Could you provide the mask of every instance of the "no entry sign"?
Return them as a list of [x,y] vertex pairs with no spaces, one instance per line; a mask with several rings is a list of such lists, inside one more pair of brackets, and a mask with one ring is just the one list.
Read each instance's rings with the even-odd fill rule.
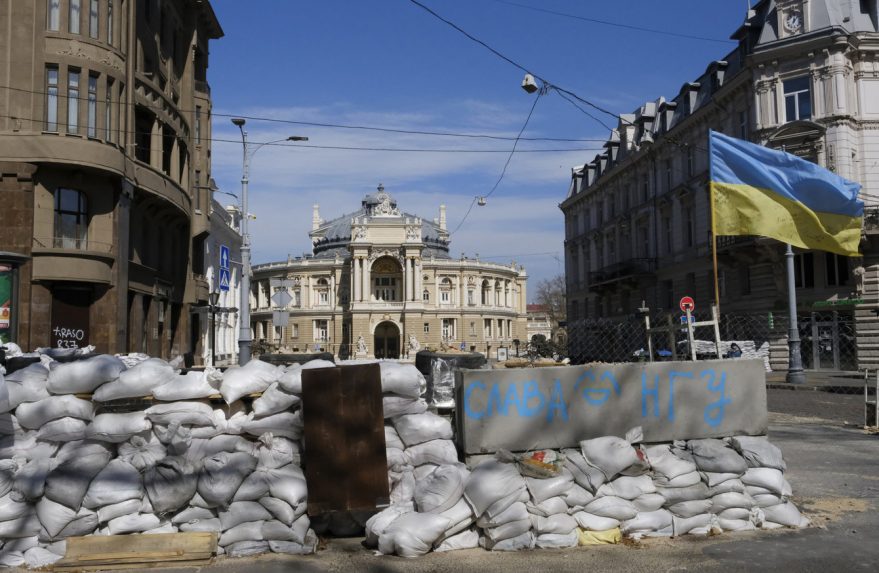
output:
[[680,299],[679,305],[682,312],[686,312],[688,311],[692,312],[695,308],[695,303],[692,297],[688,296],[685,296]]

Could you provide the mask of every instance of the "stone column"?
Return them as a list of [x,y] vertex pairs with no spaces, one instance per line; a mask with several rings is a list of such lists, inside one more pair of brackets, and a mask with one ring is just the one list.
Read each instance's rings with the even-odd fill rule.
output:
[[352,281],[351,292],[352,302],[359,302],[361,299],[361,264],[362,260],[359,256],[352,259]]
[[365,302],[371,302],[371,273],[369,259],[365,257],[364,262],[364,289],[363,296]]

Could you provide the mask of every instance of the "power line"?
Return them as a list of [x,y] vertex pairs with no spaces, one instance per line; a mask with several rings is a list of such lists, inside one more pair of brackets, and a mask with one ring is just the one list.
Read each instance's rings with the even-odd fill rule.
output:
[[520,8],[567,18],[598,24],[626,29],[688,39],[728,44],[733,42],[730,40],[726,40],[685,34],[658,29],[625,24],[581,16],[518,3],[507,0],[490,0],[498,3],[513,6]]

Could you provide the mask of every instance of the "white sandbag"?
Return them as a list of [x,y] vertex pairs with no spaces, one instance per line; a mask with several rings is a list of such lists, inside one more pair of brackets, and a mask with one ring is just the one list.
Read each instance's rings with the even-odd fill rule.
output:
[[170,403],[156,404],[145,410],[146,417],[154,424],[169,425],[175,421],[182,425],[211,427],[215,425],[213,409],[209,404],[195,401],[171,402]]
[[777,469],[764,467],[758,468],[748,468],[741,478],[742,482],[748,486],[755,486],[764,488],[778,495],[782,495],[785,488],[785,480],[782,472]]
[[170,456],[164,458],[148,469],[143,474],[144,484],[149,500],[153,507],[154,512],[160,515],[178,510],[186,506],[196,493],[198,478],[198,472],[195,466],[182,456]]
[[707,531],[701,533],[703,534],[713,527],[718,527],[719,525],[716,515],[708,513],[704,513],[684,518],[676,516],[673,517],[673,529],[675,537],[687,534],[698,534],[697,529],[704,529]]
[[499,499],[489,506],[482,515],[485,519],[492,520],[496,520],[515,503],[526,503],[531,499],[526,487],[522,489],[502,498]]
[[785,497],[770,493],[765,494],[758,494],[753,496],[752,498],[754,506],[762,508],[778,505],[786,501]]
[[386,448],[396,448],[401,450],[405,449],[405,445],[400,438],[393,425],[387,424],[384,426],[385,436],[385,444]]
[[48,391],[53,394],[64,394],[91,393],[101,385],[111,381],[117,379],[126,368],[124,362],[112,355],[99,355],[93,357],[66,363],[54,364],[48,375],[47,384]]
[[179,525],[187,523],[194,523],[203,520],[216,518],[217,516],[214,510],[196,507],[189,507],[173,515],[170,520],[172,524]]
[[18,501],[36,501],[43,496],[46,479],[50,471],[54,468],[56,461],[49,459],[36,459],[28,462],[19,470],[14,475],[14,480],[11,495],[14,495]]
[[249,454],[241,453],[220,452],[211,457],[204,460],[197,484],[197,490],[204,500],[219,507],[225,507],[230,504],[234,495],[245,478],[253,472],[257,464],[257,459]]
[[83,505],[88,508],[93,509],[122,502],[131,499],[142,499],[144,492],[141,474],[132,464],[118,458],[110,461],[97,475],[91,483],[83,501]]
[[658,510],[665,505],[666,501],[664,497],[658,493],[645,493],[631,500],[633,505],[638,512],[650,512]]
[[732,473],[705,472],[701,471],[699,473],[703,482],[704,482],[711,488],[715,487],[727,481],[738,479],[742,474]]
[[674,454],[668,445],[657,445],[645,447],[645,452],[652,469],[655,475],[664,477],[669,480],[684,474],[688,474],[697,470],[695,463],[689,460],[682,459]]
[[51,396],[36,402],[23,403],[16,409],[15,416],[21,427],[29,429],[38,429],[50,421],[65,417],[72,417],[88,421],[92,420],[94,413],[94,407],[91,402],[77,398],[71,395]]
[[260,436],[256,453],[259,466],[268,469],[276,469],[291,463],[299,465],[300,463],[299,443],[284,437],[275,436],[271,433],[266,433]]
[[35,509],[39,522],[50,538],[54,538],[77,517],[77,511],[63,504],[58,503],[45,497],[36,504]]
[[562,496],[570,509],[575,507],[582,508],[594,499],[595,495],[578,483],[574,483]]
[[89,426],[86,433],[87,439],[116,443],[120,443],[129,440],[133,435],[142,433],[150,430],[152,425],[143,412],[134,412],[122,413],[107,413],[97,415]]
[[282,500],[268,496],[259,498],[258,503],[268,510],[272,517],[277,520],[286,525],[291,526],[298,516],[296,510],[286,502]]
[[[751,509],[742,507],[731,507],[716,513],[717,517],[723,519],[749,519],[751,514]],[[715,513],[713,509],[712,507],[712,513]]]
[[560,452],[565,456],[565,467],[572,473],[575,482],[588,491],[594,494],[597,490],[607,479],[603,473],[598,469],[588,464],[581,451],[576,449],[564,449]]
[[13,520],[0,522],[0,538],[5,540],[14,539],[25,538],[35,536],[40,532],[41,523],[35,512]]
[[409,414],[420,414],[426,412],[428,407],[427,402],[423,399],[389,394],[385,394],[382,399],[383,405],[383,415],[385,419],[393,418],[399,416]]
[[426,389],[426,381],[424,377],[413,364],[403,364],[395,362],[380,362],[382,391],[384,393],[389,393],[416,398],[420,397]]
[[178,527],[181,532],[222,532],[221,521],[217,518],[205,518],[207,519],[196,520],[189,522],[179,524]]
[[546,517],[535,515],[531,515],[531,521],[533,530],[539,535],[550,534],[567,535],[578,527],[577,521],[571,516],[565,513],[558,513]]
[[142,503],[140,499],[132,499],[122,502],[102,507],[97,510],[97,515],[99,523],[106,523],[115,518],[125,515],[136,513],[140,511]]
[[153,466],[166,456],[166,449],[153,435],[149,439],[136,435],[131,437],[128,441],[123,443],[118,446],[118,457],[123,460],[129,463],[141,472]]
[[528,511],[532,516],[537,516],[548,517],[555,514],[562,513],[568,513],[568,505],[563,496],[556,496],[547,499],[536,505],[532,500],[525,504]]
[[729,439],[731,444],[744,458],[750,467],[754,468],[759,467],[767,467],[777,469],[783,472],[787,469],[781,450],[769,441],[767,437],[763,436],[734,436]]
[[302,436],[303,424],[301,410],[294,412],[282,412],[261,418],[257,418],[250,414],[242,427],[244,432],[257,437],[267,432],[269,432],[276,436],[286,437],[293,440],[299,440]]
[[175,421],[167,426],[156,425],[152,428],[154,436],[166,447],[166,455],[182,455],[186,453],[191,445],[192,441],[191,430]]
[[581,441],[580,446],[582,453],[588,464],[600,470],[608,481],[627,468],[638,463],[640,459],[636,451],[628,441],[614,436],[605,436]]
[[596,491],[596,496],[604,496],[611,495],[625,499],[632,500],[644,494],[656,493],[656,487],[649,475],[642,475],[637,477],[623,476],[619,477],[614,480],[603,485]]
[[475,529],[469,529],[448,537],[434,547],[434,552],[441,552],[458,550],[471,549],[479,547],[479,535]]
[[530,517],[525,519],[507,522],[495,527],[484,528],[483,532],[486,538],[495,543],[507,539],[513,538],[531,530],[531,522]]
[[219,545],[226,547],[232,544],[244,541],[263,541],[262,536],[262,531],[263,521],[253,521],[242,523],[226,530],[220,535],[219,541]]
[[[244,501],[256,501],[265,496],[269,495],[269,482],[268,469],[258,467],[255,471],[245,478],[233,497],[233,502]],[[196,497],[201,500],[201,496],[197,494]],[[213,507],[206,503],[205,507]]]
[[727,480],[709,488],[709,494],[711,497],[725,493],[745,493],[745,484],[738,478]]
[[662,509],[648,512],[639,512],[635,517],[620,523],[620,529],[623,535],[630,536],[637,536],[653,532],[658,532],[671,527],[673,520],[673,515],[668,510]]
[[278,541],[292,541],[300,543],[304,542],[304,536],[308,529],[308,517],[303,518],[304,528],[300,527],[294,528],[284,524],[276,520],[268,520],[263,522],[262,531],[262,538],[267,541],[273,540]]
[[280,387],[278,382],[273,382],[262,394],[261,396],[253,401],[252,407],[255,417],[262,417],[274,414],[288,410],[298,406],[301,400],[299,396],[285,391]]
[[63,558],[63,555],[59,555],[40,547],[32,547],[24,552],[24,563],[28,568],[35,569],[47,567]]
[[426,478],[435,470],[439,467],[439,464],[427,463],[414,467],[413,473],[417,482]]
[[313,531],[310,531],[303,544],[287,541],[278,541],[272,540],[268,541],[269,548],[274,553],[293,555],[307,555],[315,553],[318,540]]
[[48,369],[42,364],[37,362],[4,377],[9,397],[8,409],[16,409],[21,403],[38,401],[50,396],[47,387]]
[[176,375],[163,384],[152,389],[153,398],[163,401],[174,401],[200,399],[219,394],[219,387],[223,375],[217,370],[207,367],[204,372],[192,371],[182,375]]
[[725,510],[732,508],[751,508],[754,504],[754,500],[749,495],[735,492],[730,492],[713,496],[711,499],[712,503],[710,513],[719,514]]
[[108,526],[109,530],[112,535],[116,535],[128,533],[141,533],[161,526],[161,521],[155,514],[131,514],[115,518],[109,521]]
[[15,482],[15,475],[19,469],[19,464],[15,460],[9,459],[0,460],[0,496],[4,496],[12,490]]
[[713,504],[712,499],[704,499],[702,500],[697,500],[683,501],[673,504],[667,506],[667,509],[676,516],[684,518],[689,518],[698,515],[710,512]]
[[474,469],[465,484],[464,497],[473,509],[477,517],[481,516],[490,506],[499,500],[518,494],[526,489],[524,480],[516,468],[515,464],[501,462],[495,459],[490,459],[483,462]]
[[149,358],[128,369],[121,372],[117,380],[105,384],[95,390],[93,396],[93,400],[101,402],[127,398],[150,396],[153,389],[166,383],[176,377],[175,369],[165,361],[159,358]]
[[563,549],[575,547],[579,544],[579,536],[577,530],[575,529],[566,534],[562,534],[548,533],[537,535],[535,541],[535,546],[542,549]]
[[31,504],[16,500],[13,496],[14,494],[10,493],[0,497],[0,522],[14,520],[29,515],[33,513],[33,507]]
[[668,506],[679,502],[697,500],[703,500],[708,498],[708,486],[700,481],[692,486],[682,487],[658,487],[657,492],[665,498]]
[[228,509],[219,511],[218,516],[220,520],[223,531],[230,529],[247,522],[260,522],[273,519],[273,515],[262,504],[252,501],[237,501],[229,505]]
[[233,435],[221,434],[208,439],[198,439],[193,437],[186,455],[192,459],[204,459],[222,451],[231,452],[236,452],[253,453],[255,444],[246,438],[238,435]]
[[277,367],[261,360],[252,360],[242,367],[234,366],[229,368],[224,372],[222,381],[219,391],[228,405],[244,396],[266,390],[272,383],[278,381],[283,372]]
[[607,517],[622,521],[634,518],[637,512],[632,503],[628,500],[614,496],[596,497],[594,500],[585,506],[584,511],[591,514],[603,517]]
[[458,453],[453,441],[446,439],[432,440],[408,447],[405,451],[405,455],[408,463],[414,466],[421,466],[427,464],[441,465],[454,464],[458,462]]
[[42,441],[55,442],[65,442],[85,439],[86,433],[87,423],[83,420],[77,418],[67,417],[62,417],[49,422],[41,427],[37,432],[37,438]]
[[65,505],[74,510],[79,509],[93,479],[106,467],[112,456],[111,452],[101,443],[84,443],[76,452],[76,456],[62,462],[48,473],[44,491],[44,497]]
[[479,544],[487,550],[496,551],[512,551],[529,550],[534,548],[536,540],[532,532],[528,531],[516,537],[495,542],[490,539],[486,536],[480,537]]
[[229,544],[225,549],[226,553],[224,553],[230,557],[245,557],[267,553],[270,549],[270,543],[265,541],[252,541],[246,540]]
[[568,470],[563,467],[557,476],[545,478],[541,478],[525,477],[524,480],[534,502],[539,503],[552,497],[559,496],[568,490],[573,484],[573,474]]
[[16,539],[11,539],[5,542],[0,550],[0,567],[18,567],[26,563],[25,553],[38,547],[39,541],[37,535]]
[[718,517],[718,526],[724,531],[735,532],[752,531],[757,528],[754,523],[747,519],[736,519],[722,518]]
[[424,479],[416,482],[415,494],[414,498],[419,512],[441,513],[457,504],[463,495],[464,483],[460,472],[453,466],[446,465],[439,467]]
[[396,554],[403,557],[415,557],[425,554],[430,550],[434,543],[447,528],[449,524],[448,519],[437,514],[417,513],[405,513],[395,520],[379,535],[378,548],[382,554]]
[[450,525],[438,540],[438,542],[457,534],[466,529],[475,522],[475,515],[466,500],[462,497],[455,505],[440,514],[449,520]]
[[412,414],[400,416],[393,420],[395,429],[406,446],[411,446],[432,440],[441,439],[451,439],[453,435],[449,420],[429,412],[421,414]]
[[508,508],[493,516],[489,516],[488,513],[484,513],[476,519],[476,525],[481,528],[496,528],[508,523],[531,519],[525,503],[518,501],[510,505]]
[[390,505],[379,512],[373,515],[366,521],[365,528],[365,539],[364,544],[368,547],[376,548],[378,545],[379,538],[396,519],[403,515],[414,511],[414,506],[411,504]]
[[291,507],[296,508],[305,503],[307,496],[307,487],[305,477],[300,468],[292,464],[280,468],[267,471],[267,480],[271,496],[282,500],[288,503]]
[[[302,366],[299,364],[292,364],[286,368],[286,369],[278,380],[278,383],[281,388],[287,392],[301,396],[302,390],[301,374]],[[330,363],[332,368],[336,364]]]
[[667,478],[661,475],[655,475],[653,482],[657,488],[683,488],[693,486],[700,483],[702,481],[702,477],[698,471],[694,470],[694,471],[682,474],[679,475],[673,478]]
[[691,454],[694,462],[699,470],[705,472],[730,473],[741,475],[747,470],[748,465],[744,458],[721,440],[711,438],[690,440],[687,443],[687,449]]
[[595,515],[584,511],[577,511],[573,516],[581,528],[592,531],[604,531],[618,527],[620,525],[620,521],[613,518]]
[[407,466],[411,465],[408,458],[405,454],[403,450],[395,448],[386,448],[386,457],[388,469],[392,471],[402,471]]

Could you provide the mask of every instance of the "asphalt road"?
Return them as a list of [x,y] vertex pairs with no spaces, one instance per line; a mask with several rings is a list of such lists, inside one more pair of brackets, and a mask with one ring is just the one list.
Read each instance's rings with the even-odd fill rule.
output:
[[767,389],[767,396],[768,408],[770,412],[811,419],[824,420],[833,424],[851,424],[858,425],[863,424],[864,416],[864,397],[862,388],[855,387],[846,389],[838,389],[833,392],[808,389]]

